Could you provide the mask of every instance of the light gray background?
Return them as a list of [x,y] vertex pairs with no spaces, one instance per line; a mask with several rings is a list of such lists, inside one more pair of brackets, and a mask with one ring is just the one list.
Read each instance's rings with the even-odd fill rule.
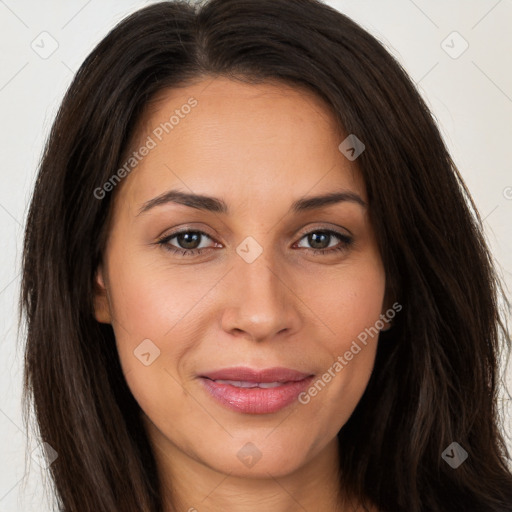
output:
[[[16,309],[20,279],[19,268],[23,226],[37,165],[56,110],[75,72],[96,43],[125,15],[151,2],[128,0],[76,0],[70,1],[0,0],[0,39],[1,55],[0,78],[1,135],[0,170],[0,338],[1,349],[0,366],[0,512],[29,511],[50,511],[50,504],[43,503],[43,472],[35,462],[26,467],[25,456],[38,446],[36,440],[26,435],[21,416],[22,344],[17,338]],[[358,0],[332,0],[327,3],[347,14],[380,39],[399,60],[417,84],[438,121],[444,137],[484,219],[487,236],[511,297],[512,273],[511,227],[512,211],[512,31],[512,0]],[[512,432],[510,416],[504,426],[509,437]],[[25,490],[21,480],[29,467],[29,476]],[[59,47],[49,56],[44,54],[52,49],[52,44]],[[510,410],[510,400],[501,402]],[[468,42],[468,48],[458,56]]]

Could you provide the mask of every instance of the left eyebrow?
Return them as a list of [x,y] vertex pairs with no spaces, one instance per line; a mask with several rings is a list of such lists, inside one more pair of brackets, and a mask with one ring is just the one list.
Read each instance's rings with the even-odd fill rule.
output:
[[[226,203],[221,199],[209,196],[182,192],[175,190],[170,190],[144,203],[138,212],[137,216],[155,207],[169,203],[175,203],[184,205],[196,209],[218,213],[229,214],[229,209]],[[292,203],[290,210],[296,213],[317,209],[339,203],[344,202],[352,202],[366,208],[367,204],[359,195],[351,191],[341,191],[318,196],[304,197],[299,199]]]
[[364,208],[367,208],[367,203],[356,193],[349,191],[341,191],[318,196],[305,197],[298,200],[293,203],[291,209],[294,213],[299,213],[303,211],[311,210],[343,202],[352,202],[358,204]]

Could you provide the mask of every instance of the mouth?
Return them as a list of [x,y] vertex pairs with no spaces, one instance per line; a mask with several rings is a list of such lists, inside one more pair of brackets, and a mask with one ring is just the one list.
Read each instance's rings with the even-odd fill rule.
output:
[[235,387],[242,388],[256,388],[256,387],[265,389],[277,387],[287,383],[279,382],[278,381],[274,382],[261,382],[239,381],[229,380],[215,379],[217,380],[209,379],[217,383],[224,384],[228,384]]
[[217,402],[227,408],[238,412],[250,414],[267,414],[276,412],[293,403],[301,392],[308,387],[315,375],[287,368],[277,367],[260,370],[243,367],[223,369],[205,373],[199,376],[205,390]]
[[275,367],[263,369],[255,369],[248,367],[232,367],[206,372],[200,375],[200,377],[208,378],[215,381],[219,380],[237,382],[266,383],[281,383],[294,382],[302,380],[312,374],[298,371],[294,369],[282,367]]

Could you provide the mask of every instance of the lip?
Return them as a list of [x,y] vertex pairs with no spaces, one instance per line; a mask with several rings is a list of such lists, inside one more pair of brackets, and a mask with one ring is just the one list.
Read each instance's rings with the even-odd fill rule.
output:
[[208,372],[201,374],[200,377],[205,377],[214,380],[228,380],[254,382],[262,383],[275,382],[280,382],[299,381],[311,375],[310,373],[305,373],[292,369],[281,367],[274,367],[260,370],[247,367],[231,367]]
[[[315,375],[305,373],[290,369],[279,367],[258,370],[245,367],[237,367],[235,368],[227,368],[210,372],[199,376],[205,390],[219,403],[229,409],[238,412],[249,414],[267,414],[276,412],[295,402],[299,394],[307,388],[313,379]],[[249,388],[237,387],[228,383],[214,382],[218,380],[240,381],[256,383],[264,383],[279,382],[279,386],[268,388],[253,387]]]

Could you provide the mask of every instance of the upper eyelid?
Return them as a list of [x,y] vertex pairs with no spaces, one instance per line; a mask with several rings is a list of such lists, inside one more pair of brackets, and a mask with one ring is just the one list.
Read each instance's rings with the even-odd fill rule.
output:
[[[192,228],[184,228],[181,230],[159,238],[159,242],[165,241],[169,241],[181,234],[191,232],[199,233],[207,237],[211,240],[216,243],[221,243],[216,240],[213,236],[206,232],[200,229],[196,229],[191,227]],[[301,231],[298,236],[298,241],[311,233],[324,231],[336,235],[340,237],[352,237],[352,234],[348,235],[341,232],[333,228],[321,227],[314,227],[305,231]]]
[[[319,227],[314,227],[299,231],[299,235],[302,239],[302,237],[309,234],[313,232],[317,232],[322,231],[331,232],[337,234],[341,236],[348,236],[353,237],[352,233],[346,228],[337,227],[317,226]],[[343,233],[342,230],[348,231],[347,233]]]
[[188,228],[184,228],[186,229],[179,230],[170,234],[159,237],[158,241],[163,241],[172,239],[180,235],[181,234],[193,232],[194,233],[200,233],[200,234],[205,236],[218,243],[216,239],[211,235],[205,231],[204,231],[200,229]]

